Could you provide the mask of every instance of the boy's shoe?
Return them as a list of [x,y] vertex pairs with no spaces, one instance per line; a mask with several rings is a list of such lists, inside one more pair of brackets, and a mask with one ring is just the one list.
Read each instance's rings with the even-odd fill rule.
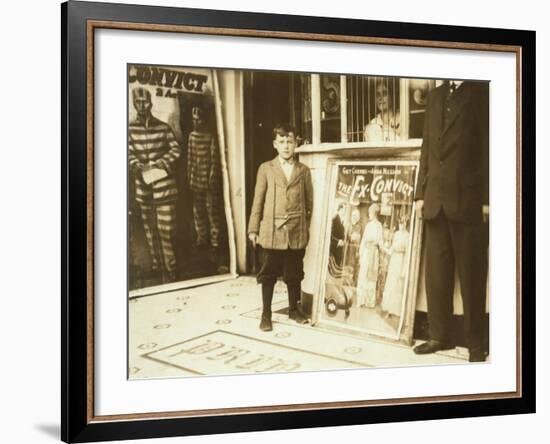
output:
[[308,320],[306,316],[299,310],[291,310],[293,311],[289,311],[289,319],[295,320],[296,322],[297,323],[302,325],[308,323]]
[[263,331],[272,331],[273,329],[272,322],[270,318],[262,316],[259,328]]

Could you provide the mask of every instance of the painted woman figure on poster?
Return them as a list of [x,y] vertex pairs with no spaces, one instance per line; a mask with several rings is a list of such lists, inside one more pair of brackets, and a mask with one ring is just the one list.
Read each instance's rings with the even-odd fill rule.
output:
[[375,95],[375,100],[378,113],[365,127],[364,132],[364,137],[365,141],[395,141],[400,140],[400,118],[399,111],[395,109],[396,95],[394,80],[381,80],[376,84]]
[[383,245],[383,227],[381,223],[378,219],[378,215],[380,208],[378,204],[374,203],[369,207],[368,212],[369,221],[366,225],[359,248],[359,268],[357,288],[357,305],[361,307],[374,308],[376,304],[376,294],[380,256],[380,249]]
[[407,256],[410,234],[406,228],[406,217],[401,217],[399,221],[399,229],[394,233],[391,247],[388,252],[390,257],[386,281],[383,293],[382,308],[386,315],[401,316],[404,290],[404,285],[407,269]]

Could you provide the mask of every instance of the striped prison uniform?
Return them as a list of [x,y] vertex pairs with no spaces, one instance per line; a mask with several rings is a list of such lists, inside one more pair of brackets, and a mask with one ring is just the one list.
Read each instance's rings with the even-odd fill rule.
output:
[[194,224],[197,237],[196,243],[200,245],[208,243],[208,231],[211,246],[218,247],[220,243],[220,198],[221,172],[220,157],[215,138],[209,133],[194,131],[189,134],[188,143],[187,174],[189,187],[193,195],[193,210]]
[[175,204],[178,192],[173,169],[173,164],[180,155],[180,147],[169,125],[151,116],[148,121],[143,122],[138,119],[130,123],[128,134],[129,138],[129,160],[130,168],[135,171],[140,164],[144,166],[154,164],[169,173],[166,177],[151,184],[147,184],[143,181],[140,170],[135,175],[135,198],[140,206],[144,228],[152,260],[152,267],[154,271],[159,270],[161,265],[168,272],[169,278],[174,279],[176,264],[173,241],[176,225],[176,208]]

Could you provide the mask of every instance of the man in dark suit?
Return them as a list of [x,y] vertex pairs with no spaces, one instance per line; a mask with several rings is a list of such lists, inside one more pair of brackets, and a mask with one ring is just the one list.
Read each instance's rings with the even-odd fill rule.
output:
[[430,340],[414,349],[416,354],[426,354],[453,347],[449,331],[452,321],[455,266],[458,272],[464,311],[464,326],[471,362],[484,361],[486,356],[482,343],[482,328],[486,297],[489,197],[489,95],[487,82],[459,81],[447,81],[429,94],[425,117],[419,179],[415,198],[421,217],[425,219],[426,237],[426,286]]
[[346,232],[343,221],[345,216],[346,206],[344,203],[340,203],[338,206],[337,214],[333,217],[332,222],[331,232],[330,253],[334,258],[336,264],[341,268],[343,261],[344,243],[346,235]]

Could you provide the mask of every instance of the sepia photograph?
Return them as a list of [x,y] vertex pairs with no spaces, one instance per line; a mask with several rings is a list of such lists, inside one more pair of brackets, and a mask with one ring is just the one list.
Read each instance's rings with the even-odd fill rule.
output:
[[382,72],[358,74],[233,69],[132,63],[127,65],[127,131],[128,379],[148,379],[420,366],[485,364],[490,362],[489,208],[489,80],[394,77]]
[[531,31],[449,25],[447,19],[428,24],[314,16],[68,1],[62,8],[62,317],[62,439],[71,442],[266,431],[521,414],[536,412],[534,258],[534,193],[535,33]]

